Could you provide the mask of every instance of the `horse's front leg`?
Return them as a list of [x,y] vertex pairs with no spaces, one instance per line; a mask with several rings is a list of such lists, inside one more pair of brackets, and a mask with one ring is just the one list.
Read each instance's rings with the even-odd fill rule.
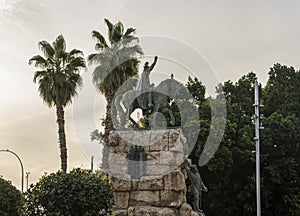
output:
[[172,111],[170,109],[166,108],[164,108],[163,112],[165,112],[169,114],[171,119],[171,122],[170,122],[173,127],[175,124],[175,118]]
[[156,121],[158,117],[156,116],[158,116],[158,112],[160,108],[160,104],[157,100],[156,103],[154,105],[153,111],[151,119],[152,119],[152,123],[150,122],[149,122],[151,126],[151,127],[156,128],[158,128],[158,125],[156,125]]

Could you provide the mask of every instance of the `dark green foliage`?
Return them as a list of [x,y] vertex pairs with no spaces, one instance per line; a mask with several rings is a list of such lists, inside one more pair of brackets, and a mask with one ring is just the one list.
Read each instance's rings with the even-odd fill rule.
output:
[[47,175],[42,176],[38,182],[34,185],[31,185],[25,195],[25,206],[24,213],[27,215],[45,215],[49,216],[54,215],[75,216],[91,215],[107,215],[107,214],[112,206],[112,193],[110,184],[106,176],[102,176],[100,172],[93,173],[89,170],[73,169],[69,174],[61,171]]
[[4,179],[0,175],[0,215],[3,216],[15,216],[19,215],[22,206],[23,198],[22,193],[15,187],[11,184],[11,182]]
[[300,156],[300,101],[300,72],[295,70],[293,67],[288,67],[284,65],[276,64],[270,70],[269,75],[269,79],[266,86],[263,90],[263,94],[262,101],[265,106],[263,111],[266,118],[263,121],[265,128],[262,134],[262,176],[263,180],[262,197],[262,206],[264,215],[300,215]]
[[269,75],[269,79],[265,88],[264,89],[263,101],[265,108],[264,115],[268,116],[275,112],[279,112],[285,115],[289,115],[294,114],[299,117],[300,103],[300,72],[295,70],[293,67],[288,67],[284,65],[276,64],[270,70]]
[[[265,117],[262,121],[265,128],[261,133],[261,184],[262,206],[262,215],[300,215],[300,191],[299,187],[300,177],[300,120],[300,87],[299,72],[292,67],[276,64],[270,70],[268,83],[264,88],[260,87],[261,103],[266,106],[260,110]],[[204,182],[210,191],[203,194],[203,210],[208,215],[256,215],[256,209],[255,144],[254,139],[254,125],[252,119],[254,112],[254,88],[253,83],[256,79],[256,75],[252,72],[240,78],[236,83],[228,81],[218,86],[217,91],[219,95],[223,93],[227,102],[227,116],[225,132],[219,148],[212,159],[204,166],[199,168]],[[197,80],[189,80],[187,86],[196,100],[202,99],[198,103],[201,127],[199,131],[197,144],[189,157],[196,163],[201,154],[210,129],[210,105],[212,101],[207,98],[199,97],[199,92],[202,92],[203,87],[195,87]]]

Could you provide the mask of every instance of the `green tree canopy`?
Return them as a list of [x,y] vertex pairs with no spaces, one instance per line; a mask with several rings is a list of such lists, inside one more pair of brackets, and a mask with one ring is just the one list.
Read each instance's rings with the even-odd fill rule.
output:
[[[300,134],[299,113],[300,97],[299,72],[292,67],[276,64],[270,69],[269,78],[265,87],[260,86],[261,104],[265,105],[260,111],[265,117],[262,122],[265,129],[261,131],[261,181],[262,215],[299,215],[300,209],[300,190],[299,185],[300,167]],[[226,81],[217,88],[217,93],[223,93],[227,102],[227,116],[225,132],[219,148],[208,164],[200,168],[200,172],[209,192],[204,194],[203,205],[204,212],[209,215],[254,215],[256,211],[255,146],[254,137],[254,123],[252,119],[254,112],[254,88],[253,83],[256,79],[256,75],[251,72],[241,78],[236,82]],[[190,156],[195,164],[201,153],[210,129],[210,105],[206,98],[199,101],[200,127],[197,145]],[[201,88],[189,88],[195,99],[200,98],[198,93]],[[195,81],[189,80],[188,86],[194,86]]]
[[106,176],[102,176],[100,172],[93,173],[90,170],[74,169],[68,173],[60,171],[47,175],[42,176],[36,184],[31,186],[25,194],[25,200],[24,215],[44,215],[55,216],[59,215],[66,216],[103,215],[107,215],[107,214],[112,206],[112,193],[110,184]]
[[0,215],[5,216],[16,216],[20,215],[20,211],[22,207],[23,198],[22,194],[16,187],[11,184],[11,182],[4,179],[0,175]]

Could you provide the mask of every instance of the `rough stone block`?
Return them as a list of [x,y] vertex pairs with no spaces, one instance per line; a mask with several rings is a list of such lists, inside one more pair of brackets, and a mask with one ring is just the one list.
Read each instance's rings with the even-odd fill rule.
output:
[[178,142],[182,133],[183,132],[179,129],[171,129],[169,132],[169,148],[172,148],[174,144],[175,145]]
[[126,209],[128,208],[129,200],[129,192],[113,192],[113,195],[115,208],[120,209]]
[[158,191],[133,191],[131,192],[130,193],[130,203],[129,201],[130,206],[134,205],[138,203],[153,205],[157,205],[159,203],[160,199],[160,192]]
[[128,153],[130,149],[131,145],[127,144],[127,142],[121,140],[123,139],[121,137],[119,145],[115,146],[111,146],[110,149],[111,152],[118,153]]
[[108,161],[109,169],[109,173],[112,173],[114,175],[118,173],[122,173],[126,174],[127,172],[127,164],[126,153],[118,153],[110,152],[109,155]]
[[144,146],[147,147],[150,145],[150,140],[151,132],[153,131],[149,130],[142,130],[134,133],[132,141],[134,145]]
[[169,151],[161,151],[160,155],[159,162],[161,165],[168,165],[174,167],[176,166],[177,168],[177,166],[174,153]]
[[143,176],[138,183],[137,190],[154,191],[156,191],[163,190],[164,186],[163,185],[163,179],[161,178],[154,178],[154,176]]
[[109,145],[111,147],[118,146],[119,144],[119,136],[116,132],[112,131],[109,135],[109,142],[110,140]]
[[167,208],[162,208],[150,206],[137,206],[133,207],[129,207],[128,211],[128,215],[137,216],[173,216],[178,215],[176,210],[175,209]]
[[164,176],[163,181],[164,179],[164,189],[167,190],[181,191],[185,191],[186,186],[185,181],[185,177],[183,173],[182,174],[179,170],[175,170]]
[[131,189],[131,182],[129,178],[127,181],[127,177],[125,178],[118,178],[114,176],[111,177],[112,188],[113,186],[113,191],[126,191],[124,192],[128,191],[128,193]]
[[192,211],[192,207],[188,204],[187,203],[183,203],[180,208],[179,211],[179,215],[182,216],[190,216]]
[[120,143],[124,145],[124,144],[126,145],[130,145],[128,146],[134,145],[133,138],[133,137],[135,133],[135,131],[131,130],[123,130],[125,131],[120,130],[122,131],[118,131],[114,132],[117,133],[119,135],[120,139]]
[[163,176],[167,174],[172,171],[172,167],[171,167],[168,165],[164,165],[153,163],[155,164],[151,163],[153,164],[150,163],[147,163],[147,175],[159,176]]
[[181,205],[185,200],[184,196],[185,196],[183,192],[182,191],[164,190],[165,191],[161,191],[161,198],[159,204],[159,206],[165,206],[179,208]]
[[168,150],[169,140],[169,131],[167,130],[153,130],[150,137],[149,150],[150,152],[157,151]]

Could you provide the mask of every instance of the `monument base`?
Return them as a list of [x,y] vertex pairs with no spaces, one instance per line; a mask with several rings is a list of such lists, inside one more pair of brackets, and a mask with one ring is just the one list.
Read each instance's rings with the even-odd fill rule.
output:
[[[189,204],[186,203],[186,196],[187,190],[185,182],[187,175],[185,170],[182,165],[185,158],[184,149],[187,148],[186,140],[183,135],[181,129],[169,129],[165,130],[143,130],[115,131],[111,132],[110,137],[108,162],[109,168],[106,172],[109,174],[113,190],[114,200],[113,214],[119,216],[174,216],[204,216],[204,214],[194,212]],[[147,158],[143,162],[146,166],[144,174],[138,178],[129,174],[128,167],[128,155],[130,148],[135,145],[142,146]]]
[[161,207],[145,206],[141,206],[129,207],[128,210],[118,210],[113,212],[113,215],[120,216],[205,216],[204,214],[200,213],[200,214],[191,210],[191,207],[187,204],[182,206],[179,210],[175,208]]

